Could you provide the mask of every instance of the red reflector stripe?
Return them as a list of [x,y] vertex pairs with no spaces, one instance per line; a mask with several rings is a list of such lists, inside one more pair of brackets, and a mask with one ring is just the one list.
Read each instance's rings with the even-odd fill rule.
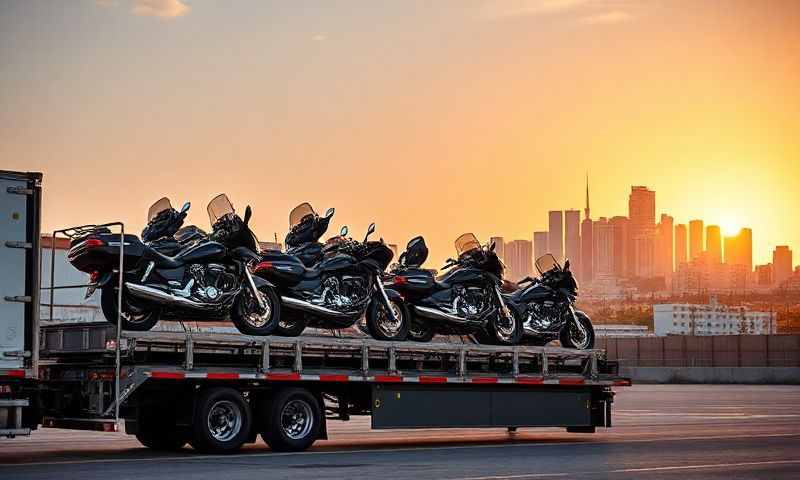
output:
[[26,377],[25,370],[17,369],[13,369],[15,370],[7,370],[3,373],[4,372],[0,372],[0,376],[4,376],[16,378],[22,378]]
[[185,379],[185,373],[181,372],[164,372],[154,371],[150,373],[151,378],[160,379]]
[[561,378],[563,379],[559,379],[559,384],[568,385],[575,385],[584,384],[584,379],[580,378]]
[[613,383],[614,386],[631,386],[631,381],[629,380],[615,380]]
[[301,377],[299,373],[269,373],[265,375],[267,380],[286,381],[298,381]]
[[240,378],[239,374],[235,373],[209,372],[206,377],[211,380],[235,380]]
[[378,375],[374,377],[374,378],[376,382],[385,383],[393,383],[402,382],[403,380],[401,376],[379,375]]
[[544,380],[542,377],[517,377],[516,379],[516,383],[523,384],[543,384]]
[[471,383],[486,384],[493,384],[498,382],[498,378],[494,377],[476,377],[471,379]]
[[320,376],[320,381],[327,382],[346,382],[350,379],[347,375],[325,374]]
[[444,377],[424,376],[423,376],[419,376],[419,382],[422,383],[446,383],[448,378]]

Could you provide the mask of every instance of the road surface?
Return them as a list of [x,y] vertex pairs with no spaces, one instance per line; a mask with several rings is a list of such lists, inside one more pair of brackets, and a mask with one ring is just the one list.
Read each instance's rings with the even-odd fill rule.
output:
[[239,456],[212,456],[196,454],[189,447],[179,453],[159,454],[141,447],[133,437],[118,433],[100,433],[45,429],[34,432],[30,438],[0,439],[0,478],[27,479],[192,479],[235,480],[261,478],[278,479],[381,478],[455,480],[513,480],[561,478],[680,479],[730,479],[735,478],[800,479],[800,386],[745,386],[641,385],[620,389],[615,406],[615,427],[592,434],[570,434],[558,429],[523,429],[513,435],[496,429],[370,431],[368,419],[358,418],[350,422],[329,421],[329,440],[317,442],[311,451],[299,453],[273,453],[261,442],[246,447]]

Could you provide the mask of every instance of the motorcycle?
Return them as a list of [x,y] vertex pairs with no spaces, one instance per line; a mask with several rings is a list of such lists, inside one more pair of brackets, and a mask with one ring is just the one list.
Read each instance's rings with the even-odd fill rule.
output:
[[473,335],[479,343],[513,345],[518,343],[522,335],[522,326],[513,313],[506,308],[499,289],[504,267],[494,250],[494,242],[483,247],[473,234],[469,233],[459,236],[455,243],[458,259],[449,259],[443,269],[449,271],[437,279],[434,271],[420,268],[429,255],[423,237],[416,237],[409,242],[405,251],[400,257],[399,262],[385,279],[386,285],[400,293],[403,303],[411,313],[411,326],[409,332],[409,340],[429,342],[435,334]]
[[[515,292],[503,295],[507,303],[523,320],[524,334],[523,342],[538,345],[543,345],[558,338],[563,347],[582,350],[594,348],[595,336],[593,327],[589,316],[574,307],[578,292],[578,284],[570,269],[569,259],[562,267],[550,253],[537,259],[535,263],[541,278],[527,277],[518,283]],[[528,283],[524,288],[518,286]]]
[[[270,288],[280,296],[281,315],[275,334],[286,336],[299,336],[307,326],[330,329],[350,328],[367,312],[375,311],[381,306],[386,307],[399,302],[399,293],[384,288],[380,280],[382,274],[391,261],[393,254],[383,241],[369,241],[369,237],[375,230],[375,223],[369,225],[365,239],[361,242],[346,237],[348,228],[343,228],[340,235],[328,241],[322,249],[323,258],[310,269],[296,255],[274,251],[263,251],[261,261],[254,266],[253,273],[267,282]],[[407,316],[391,310],[380,326],[372,325],[370,330],[375,338],[383,340],[404,340],[408,330]]]
[[121,238],[107,229],[91,227],[75,232],[67,258],[77,269],[90,274],[89,296],[96,288],[101,289],[101,308],[107,320],[116,326],[118,318],[118,274],[120,241],[124,242],[123,254],[122,328],[126,330],[148,331],[162,318],[209,320],[230,318],[240,332],[253,335],[269,335],[276,328],[281,305],[263,280],[251,276],[248,264],[259,259],[257,240],[248,227],[252,212],[248,205],[243,219],[237,215],[226,195],[222,194],[210,201],[207,209],[213,232],[205,237],[199,235],[182,246],[168,234],[179,229],[190,207],[188,201],[178,213],[169,206],[163,206],[161,220],[169,216],[173,221],[158,225],[159,213],[150,218],[143,236],[151,242],[165,239],[178,245],[176,254],[170,255],[130,234]]
[[335,209],[329,207],[324,216],[317,215],[309,203],[301,203],[290,212],[289,219],[290,229],[285,238],[285,243],[288,254],[296,256],[307,267],[311,267],[318,263],[323,257],[323,245],[318,241],[326,232]]

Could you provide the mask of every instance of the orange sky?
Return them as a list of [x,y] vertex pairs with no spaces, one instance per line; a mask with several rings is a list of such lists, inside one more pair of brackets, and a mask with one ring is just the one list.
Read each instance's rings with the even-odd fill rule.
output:
[[481,237],[532,238],[532,231],[546,229],[546,210],[583,207],[584,173],[590,172],[594,216],[626,214],[629,185],[646,185],[657,191],[657,213],[668,212],[680,223],[696,217],[728,228],[753,227],[755,262],[769,262],[775,244],[790,244],[800,264],[800,188],[800,1],[670,1],[580,0],[336,2],[227,2],[162,0],[152,2],[87,0],[80,2],[4,2],[0,7],[0,168],[45,172],[45,228],[121,219],[140,230],[148,205],[163,195],[194,202],[190,221],[207,228],[204,206],[216,192],[227,191],[237,206],[253,205],[255,229],[262,239],[285,233],[289,209],[307,199],[319,210],[336,206],[335,230],[344,222],[358,235],[374,219],[382,236],[400,245],[421,232],[431,247],[431,267],[452,254],[452,239],[470,229]]

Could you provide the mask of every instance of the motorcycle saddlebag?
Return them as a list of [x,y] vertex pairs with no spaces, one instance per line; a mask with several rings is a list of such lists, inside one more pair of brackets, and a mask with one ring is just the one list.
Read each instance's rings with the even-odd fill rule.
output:
[[[71,242],[67,257],[68,261],[78,270],[88,273],[98,271],[102,272],[117,268],[119,264],[120,234],[103,232],[88,235],[84,237],[75,239]],[[123,248],[125,269],[134,268],[140,260],[144,253],[144,246],[137,236],[130,234],[126,234]]]

